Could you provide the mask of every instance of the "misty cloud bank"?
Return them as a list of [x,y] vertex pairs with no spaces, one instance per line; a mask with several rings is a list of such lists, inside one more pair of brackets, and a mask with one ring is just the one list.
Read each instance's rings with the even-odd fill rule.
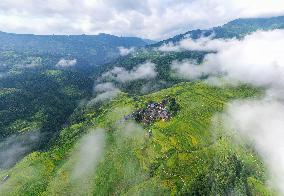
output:
[[160,50],[158,51],[167,52],[173,52],[171,51],[178,52],[187,50],[194,51],[216,51],[221,48],[225,45],[227,41],[231,41],[230,40],[218,39],[212,39],[214,35],[210,35],[212,36],[202,37],[198,39],[193,39],[189,38],[181,40],[179,43],[175,44],[172,43],[172,42],[168,44],[165,44],[156,49]]
[[[70,156],[68,160],[63,164],[59,170],[57,175],[50,185],[53,188],[46,192],[50,195],[58,194],[61,195],[67,195],[65,194],[74,195],[90,195],[93,191],[93,177],[96,171],[98,164],[103,161],[106,149],[106,130],[98,128],[88,130],[88,133],[78,140],[71,152],[70,150]],[[64,177],[64,183],[60,186],[56,183],[61,182],[63,175]],[[68,191],[65,190],[66,186],[68,186]]]
[[144,140],[145,132],[142,126],[141,126],[135,122],[129,121],[125,121],[123,122],[118,122],[116,126],[117,128],[117,133],[124,139],[136,139],[138,141]]
[[249,138],[250,141],[254,143],[256,149],[267,165],[269,169],[272,184],[276,185],[279,190],[283,195],[284,191],[284,187],[283,185],[284,179],[284,154],[283,156],[284,145],[283,141],[284,135],[284,106],[283,102],[278,101],[266,98],[267,99],[261,100],[237,101],[230,104],[228,108],[223,117],[227,125],[231,129],[236,130],[245,138]]
[[201,65],[196,65],[193,61],[174,62],[172,65],[172,69],[178,74],[183,77],[187,77],[190,79],[196,79],[204,75],[210,75],[212,76],[220,74],[224,75],[230,81],[240,81],[259,86],[280,87],[284,87],[284,57],[282,53],[284,46],[284,30],[273,30],[275,31],[263,32],[257,32],[247,36],[242,40],[230,39],[232,40],[215,40],[209,41],[203,46],[205,51],[208,47],[216,49],[217,53],[208,54]]
[[284,30],[272,30],[274,31],[263,32],[259,31],[247,36],[241,40],[233,39],[212,39],[209,37],[196,40],[186,39],[175,45],[171,44],[162,46],[159,50],[166,51],[181,51],[186,50],[209,51],[215,51],[213,53],[206,55],[203,62],[199,64],[192,60],[174,61],[171,66],[172,71],[179,77],[193,80],[197,80],[203,77],[210,77],[206,82],[216,85],[220,77],[229,84],[234,85],[241,83],[245,83],[266,89],[266,93],[264,97],[257,99],[242,101],[237,101],[229,104],[227,109],[222,116],[227,128],[235,130],[246,139],[254,144],[256,149],[268,167],[270,173],[271,179],[282,194],[284,194],[283,178],[284,174],[284,157],[283,153],[284,147],[283,143],[284,133],[284,57],[283,53],[284,49]]
[[75,179],[83,178],[87,176],[92,175],[96,168],[99,162],[103,157],[105,151],[106,139],[106,134],[104,129],[95,129],[97,130],[92,130],[89,134],[85,136],[80,140],[77,151],[75,154],[76,160],[73,171],[72,176]]
[[57,62],[56,66],[62,68],[72,67],[76,65],[77,64],[77,60],[76,59],[70,60],[68,60],[63,58],[61,59],[60,59],[58,63]]
[[209,66],[205,66],[199,65],[195,61],[191,60],[184,60],[182,61],[173,61],[171,65],[171,68],[174,73],[177,77],[183,78],[185,79],[196,80],[209,75],[213,75],[215,76],[219,74],[221,74],[219,69],[221,68],[216,64],[213,64]]
[[[257,151],[268,167],[270,174],[272,180],[281,194],[284,194],[284,187],[283,183],[284,179],[284,156],[283,152],[284,148],[283,142],[284,134],[284,58],[283,52],[284,50],[284,30],[275,30],[266,32],[257,32],[247,36],[241,40],[232,39],[230,40],[209,40],[204,38],[200,40],[194,41],[190,40],[179,45],[179,48],[191,50],[193,49],[200,50],[216,50],[217,53],[212,53],[207,55],[202,63],[198,65],[196,62],[188,60],[180,62],[176,61],[172,63],[171,67],[177,76],[194,80],[206,75],[211,78],[206,82],[215,81],[215,83],[220,75],[228,84],[235,85],[241,83],[245,83],[266,89],[266,94],[262,98],[249,100],[236,101],[229,104],[227,109],[224,113],[223,118],[227,128],[235,130],[248,141],[253,143]],[[183,44],[188,42],[189,45]]]
[[[72,189],[72,193],[75,195],[81,195],[78,193],[84,193],[88,192],[91,194],[96,173],[100,163],[105,164],[104,161],[108,161],[110,157],[107,156],[108,153],[115,153],[113,158],[117,159],[119,155],[121,150],[132,150],[125,148],[125,142],[130,141],[142,144],[144,140],[145,132],[143,128],[139,125],[134,122],[116,121],[112,124],[112,128],[114,135],[113,141],[116,149],[109,149],[107,145],[107,133],[105,129],[97,128],[92,130],[79,141],[75,148],[70,160],[71,165],[71,175],[69,179],[73,186]],[[124,162],[120,162],[122,168],[122,172],[126,175],[133,163],[132,157],[128,157]],[[110,113],[116,113],[117,116],[121,116],[121,114],[129,110],[128,108],[121,108],[118,110],[113,111]]]
[[2,141],[0,141],[0,168],[8,168],[12,166],[18,161],[26,155],[34,148],[36,147],[37,143],[37,142],[40,138],[40,134],[37,132],[28,132],[30,133],[26,133],[18,135],[14,135],[7,138]]
[[119,88],[115,87],[115,85],[114,84],[110,82],[106,82],[106,83],[97,84],[94,88],[94,92],[96,95],[96,97],[89,102],[88,105],[90,106],[96,104],[94,103],[102,102],[108,100],[110,100],[114,98],[121,92]]
[[121,56],[127,56],[127,55],[132,53],[136,50],[135,49],[134,47],[128,48],[122,47],[118,47],[119,52]]
[[[121,67],[115,67],[111,70],[102,74],[102,76],[97,80],[95,85],[94,88],[94,94],[96,97],[90,101],[87,105],[89,107],[94,105],[99,102],[107,101],[113,99],[119,95],[117,94],[121,93],[121,91],[117,86],[129,82],[142,79],[151,79],[155,78],[157,74],[156,69],[156,65],[153,63],[149,62],[145,62],[145,63],[139,65],[135,67],[131,70],[126,70],[125,68]],[[116,85],[115,85],[115,82],[121,83]],[[146,86],[145,89],[141,89],[145,91],[146,91]]]
[[[73,169],[72,174],[73,179],[78,179],[94,174],[96,168],[100,161],[103,160],[106,148],[106,130],[99,128],[90,131],[90,133],[84,136],[79,142],[75,152],[73,156],[77,158],[76,159]],[[125,140],[133,139],[136,141],[140,141],[144,139],[145,133],[144,129],[141,126],[134,122],[117,122],[114,126],[116,135],[115,139],[118,145],[124,145]],[[123,108],[120,110],[124,110]]]
[[111,70],[107,72],[102,75],[102,78],[108,80],[113,80],[119,82],[124,83],[135,80],[144,79],[151,79],[155,78],[157,74],[156,70],[156,66],[154,63],[150,62],[145,62],[147,63],[141,64],[130,70],[129,71],[122,67],[115,67]]

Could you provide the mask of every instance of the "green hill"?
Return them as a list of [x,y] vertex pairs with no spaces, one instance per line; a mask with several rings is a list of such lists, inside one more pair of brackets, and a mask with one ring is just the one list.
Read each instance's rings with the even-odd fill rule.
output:
[[[75,124],[71,124],[60,132],[60,136],[55,145],[49,151],[32,153],[10,170],[2,171],[2,176],[9,175],[9,179],[1,186],[2,195],[86,195],[90,194],[99,195],[163,195],[178,194],[201,195],[225,195],[234,194],[241,195],[270,195],[270,189],[265,186],[266,178],[265,168],[257,154],[251,148],[233,142],[232,133],[222,129],[222,122],[218,122],[218,129],[212,130],[212,120],[216,113],[222,112],[227,102],[236,99],[243,99],[260,95],[261,91],[245,86],[222,88],[213,87],[200,82],[193,83],[182,83],[162,91],[133,99],[126,94],[121,94],[118,98],[104,104],[99,110],[89,107],[83,108],[84,121]],[[121,121],[124,117],[136,109],[143,108],[146,103],[153,101],[160,101],[168,96],[174,96],[181,109],[168,121],[158,121],[150,125],[137,124],[130,121]],[[105,135],[105,145],[101,146],[102,156],[98,158],[97,164],[86,173],[78,177],[72,176],[78,164],[85,165],[80,155],[78,151],[84,154],[80,149],[77,141],[85,135],[95,132],[101,132],[103,128]],[[92,155],[88,154],[83,160],[90,161]],[[146,135],[150,128],[152,135]],[[95,146],[89,146],[86,148],[97,148]],[[88,152],[93,152],[89,149],[84,149]]]

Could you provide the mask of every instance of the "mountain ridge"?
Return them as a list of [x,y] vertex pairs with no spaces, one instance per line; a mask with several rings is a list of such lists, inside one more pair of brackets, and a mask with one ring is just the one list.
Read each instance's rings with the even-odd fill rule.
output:
[[106,34],[102,33],[97,35],[44,35],[22,34],[0,32],[0,51],[4,51],[11,50],[20,53],[38,55],[48,54],[62,56],[62,58],[70,56],[73,58],[79,58],[83,59],[94,66],[100,64],[100,65],[111,61],[116,58],[120,55],[119,47],[131,48],[132,47],[142,47],[148,45],[151,41],[136,37],[119,37],[114,35]]
[[176,43],[182,40],[183,39],[189,38],[196,39],[203,37],[207,37],[213,35],[212,39],[213,38],[232,38],[234,37],[239,38],[243,36],[253,32],[257,30],[264,30],[283,29],[284,27],[284,16],[274,16],[276,17],[254,18],[241,18],[233,20],[223,25],[202,30],[203,29],[197,29],[188,31],[170,38],[156,43],[151,45],[150,47],[156,47],[160,46],[164,44],[172,43]]

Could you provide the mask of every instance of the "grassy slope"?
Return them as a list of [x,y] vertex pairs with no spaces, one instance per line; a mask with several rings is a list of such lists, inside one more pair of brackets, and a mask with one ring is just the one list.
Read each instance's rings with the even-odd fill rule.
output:
[[[88,109],[84,112],[85,119],[82,123],[74,124],[61,131],[60,139],[52,150],[45,152],[35,152],[31,154],[9,171],[0,171],[3,176],[8,173],[10,177],[0,188],[1,195],[124,195],[163,195],[188,193],[192,195],[226,194],[230,193],[260,195],[270,195],[269,191],[265,186],[266,175],[264,167],[257,155],[249,147],[233,144],[231,134],[222,132],[222,128],[212,131],[212,119],[215,114],[223,111],[226,104],[230,100],[250,97],[258,95],[259,91],[245,86],[220,88],[209,86],[203,83],[195,83],[182,83],[168,89],[163,90],[156,93],[144,96],[135,101],[126,94],[122,94],[117,98],[109,103],[107,103],[98,110]],[[145,127],[144,131],[137,128],[136,134],[130,137],[123,134],[125,127],[116,122],[136,108],[141,107],[150,100],[160,101],[168,95],[174,96],[181,107],[179,113],[171,120],[167,122],[157,122],[150,127]],[[98,165],[95,171],[80,179],[75,180],[71,177],[73,168],[76,161],[76,143],[82,135],[93,130],[98,127],[106,129],[107,133],[107,143],[104,157]],[[153,137],[149,138],[145,137],[147,129],[152,129]]]

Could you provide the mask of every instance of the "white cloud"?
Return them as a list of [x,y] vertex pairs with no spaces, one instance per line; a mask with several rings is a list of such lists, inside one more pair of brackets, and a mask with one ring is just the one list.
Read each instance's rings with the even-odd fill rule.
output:
[[216,49],[217,53],[213,53],[206,56],[204,62],[200,65],[196,66],[188,62],[183,62],[179,63],[175,62],[172,65],[172,69],[183,77],[187,77],[190,79],[196,79],[204,75],[209,74],[215,75],[220,73],[225,74],[227,78],[231,81],[237,80],[259,86],[263,86],[284,87],[284,56],[281,54],[284,49],[284,30],[273,30],[275,31],[263,32],[257,32],[247,36],[242,40],[238,40],[234,39],[230,40],[216,40],[208,41],[204,46],[203,44],[204,49],[212,48]]
[[121,92],[120,89],[116,88],[113,83],[107,82],[105,83],[97,84],[94,88],[94,92],[96,93],[96,97],[90,101],[90,102],[86,105],[91,106],[99,102],[104,102],[102,101],[110,100],[114,98]]
[[268,167],[273,184],[278,188],[281,193],[284,194],[284,188],[283,184],[284,178],[284,158],[283,154],[284,146],[283,140],[284,136],[284,123],[283,119],[284,113],[284,103],[272,99],[265,99],[263,100],[239,101],[230,104],[227,111],[224,115],[224,119],[228,126],[233,129],[238,131],[246,140],[250,140],[254,144],[256,149]]
[[218,64],[222,72],[226,72],[229,79],[240,80],[252,84],[262,86],[272,86],[276,87],[284,85],[284,58],[281,51],[283,51],[284,47],[284,30],[276,30],[269,32],[257,32],[253,34],[248,36],[243,40],[238,41],[233,39],[231,42],[227,42],[225,46],[216,54],[212,54],[207,56],[205,61],[204,66],[209,66],[213,64]]
[[[237,131],[249,141],[254,143],[256,149],[268,167],[271,179],[279,190],[281,194],[284,194],[283,178],[284,174],[284,158],[283,153],[284,147],[283,143],[284,133],[284,101],[283,97],[284,93],[284,58],[283,54],[284,48],[284,30],[276,30],[265,32],[256,32],[247,36],[240,40],[235,39],[225,40],[212,40],[205,38],[195,41],[189,40],[181,44],[175,46],[174,50],[213,50],[217,52],[206,55],[204,61],[198,66],[196,62],[188,60],[180,62],[176,61],[172,63],[171,67],[175,73],[182,77],[194,80],[206,75],[217,78],[219,74],[230,84],[247,83],[254,86],[263,87],[266,89],[266,96],[262,99],[257,100],[239,101],[229,104],[227,111],[223,115],[227,126]],[[216,80],[211,79],[206,82],[214,82],[210,84],[216,84]]]
[[77,61],[76,59],[71,60],[67,60],[63,58],[61,59],[60,59],[58,63],[55,65],[58,67],[66,68],[67,67],[74,67],[72,66],[76,65]]
[[38,141],[40,138],[40,133],[36,132],[28,132],[30,133],[26,133],[19,135],[13,135],[7,138],[0,142],[0,168],[7,168],[11,166],[17,162],[18,160],[22,158],[32,150],[36,146]]
[[135,48],[134,47],[128,48],[122,47],[118,47],[119,51],[121,56],[125,56],[134,52],[135,50]]
[[94,91],[98,93],[109,91],[113,91],[117,89],[112,83],[108,82],[106,83],[102,83],[95,86]]
[[118,134],[119,134],[124,138],[130,139],[130,138],[134,139],[143,140],[145,135],[145,131],[144,131],[143,127],[142,127],[138,124],[134,122],[128,122],[124,121],[126,122],[121,122],[117,124],[117,126]]
[[157,80],[155,81],[148,81],[147,83],[143,83],[143,86],[140,91],[143,94],[148,94],[152,92],[157,91],[164,88],[169,86],[169,85],[166,81],[162,80]]
[[171,43],[162,45],[162,46],[157,49],[160,51],[166,52],[170,52],[174,51],[175,52],[187,50],[196,51],[216,51],[223,48],[225,45],[226,47],[226,42],[230,42],[233,40],[216,39],[212,39],[213,35],[212,36],[206,37],[201,37],[200,39],[196,39],[196,40],[190,38],[181,40],[181,41],[176,44]]
[[196,28],[206,28],[222,24],[233,19],[243,17],[266,16],[272,16],[284,14],[284,2],[281,0],[202,0],[142,0],[135,1],[129,0],[83,0],[79,2],[75,0],[60,0],[62,1],[50,0],[46,1],[34,0],[19,1],[15,0],[1,0],[0,5],[0,29],[4,31],[26,33],[51,34],[79,34],[83,33],[92,34],[103,32],[119,35],[132,35],[155,39],[166,38]]
[[172,68],[179,76],[191,79],[198,79],[205,75],[217,76],[219,73],[223,76],[229,84],[247,83],[254,86],[263,87],[266,89],[266,96],[260,100],[237,101],[229,104],[227,111],[224,114],[224,119],[228,127],[239,132],[245,138],[254,144],[257,151],[268,167],[271,179],[279,190],[281,194],[284,194],[283,178],[284,174],[284,160],[283,151],[284,123],[283,119],[284,113],[284,57],[282,53],[284,50],[284,30],[275,30],[266,32],[256,32],[247,36],[240,40],[235,39],[227,40],[197,40],[182,49],[190,49],[194,48],[200,50],[214,49],[217,52],[206,55],[203,63],[199,65],[193,61],[172,62]]
[[97,130],[92,130],[91,133],[83,137],[79,143],[79,145],[76,153],[75,154],[76,159],[76,163],[75,163],[72,175],[74,179],[83,178],[87,176],[88,176],[94,172],[97,165],[102,158],[104,154],[106,142],[105,130],[101,129],[95,129]]
[[186,79],[194,80],[199,79],[204,76],[210,75],[214,75],[219,73],[219,69],[220,69],[217,64],[213,64],[209,66],[199,65],[195,62],[190,60],[183,60],[182,62],[176,61],[172,62],[171,67],[171,68],[175,74],[179,77]]
[[120,90],[118,88],[117,90],[111,91],[107,91],[97,95],[91,102],[91,104],[104,101],[113,99],[113,98],[117,97],[118,93],[119,95]]
[[129,71],[122,67],[115,67],[110,71],[107,72],[102,75],[102,78],[107,79],[113,80],[124,83],[130,81],[142,79],[150,79],[155,78],[157,74],[155,64],[150,62],[146,62],[146,63],[138,65],[138,66]]

